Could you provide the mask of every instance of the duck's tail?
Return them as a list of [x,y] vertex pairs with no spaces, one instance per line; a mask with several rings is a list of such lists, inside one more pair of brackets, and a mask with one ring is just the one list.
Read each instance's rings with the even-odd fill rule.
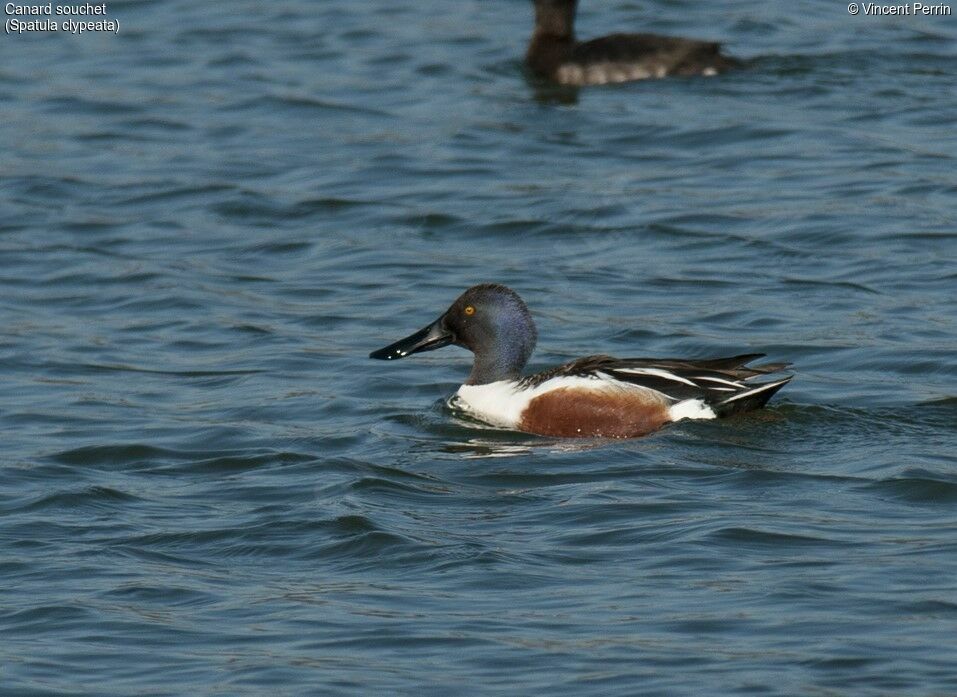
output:
[[710,406],[717,416],[724,417],[734,414],[749,411],[763,407],[776,392],[791,380],[793,376],[788,377],[775,381],[763,383],[751,386],[747,390],[739,392],[721,401],[711,403]]

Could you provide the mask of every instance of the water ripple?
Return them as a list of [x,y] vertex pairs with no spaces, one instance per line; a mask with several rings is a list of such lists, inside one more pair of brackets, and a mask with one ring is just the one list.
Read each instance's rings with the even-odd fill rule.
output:
[[[957,462],[954,181],[953,26],[944,18],[892,18],[867,24],[806,4],[770,3],[760,9],[582,3],[580,32],[646,31],[713,38],[746,61],[740,70],[714,78],[662,80],[583,90],[549,89],[527,79],[521,58],[532,20],[530,2],[206,3],[116,1],[106,8],[124,27],[117,36],[10,37],[0,74],[4,114],[0,236],[0,420],[5,440],[0,462],[0,661],[4,694],[418,694],[680,695],[954,694]],[[682,422],[632,441],[549,439],[487,427],[448,409],[445,402],[468,373],[470,356],[454,347],[391,363],[368,361],[368,352],[431,322],[467,286],[484,280],[511,284],[525,297],[540,329],[533,370],[586,354],[707,356],[751,351],[794,364],[795,378],[766,410],[716,422]]]

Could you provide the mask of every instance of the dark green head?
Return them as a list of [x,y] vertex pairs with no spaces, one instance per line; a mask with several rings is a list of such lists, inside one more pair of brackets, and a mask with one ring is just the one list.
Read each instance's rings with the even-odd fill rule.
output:
[[467,384],[485,384],[502,380],[517,379],[534,350],[537,334],[532,318],[524,302],[515,292],[505,286],[496,284],[481,284],[473,287],[464,292],[439,319],[408,337],[370,354],[370,358],[388,360],[403,358],[414,353],[432,350],[451,344],[469,349],[475,356],[472,372]]

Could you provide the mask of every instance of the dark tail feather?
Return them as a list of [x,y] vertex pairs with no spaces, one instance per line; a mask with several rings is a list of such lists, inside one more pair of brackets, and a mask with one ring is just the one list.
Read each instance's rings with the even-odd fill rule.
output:
[[678,363],[693,363],[695,367],[717,370],[738,368],[751,361],[765,356],[767,354],[759,353],[744,354],[728,357],[713,359],[686,361],[676,360],[671,362]]
[[782,362],[778,363],[766,363],[751,367],[749,368],[759,374],[765,374],[777,372],[789,368],[792,364],[788,362]]
[[780,380],[754,385],[749,389],[719,402],[713,403],[711,407],[719,417],[723,417],[756,409],[763,407],[776,392],[791,380],[793,375]]

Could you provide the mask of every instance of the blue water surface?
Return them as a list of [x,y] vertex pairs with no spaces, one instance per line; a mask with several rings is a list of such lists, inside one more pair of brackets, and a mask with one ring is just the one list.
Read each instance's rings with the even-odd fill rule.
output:
[[[119,33],[37,33],[0,37],[0,689],[5,695],[957,695],[957,91],[957,17],[851,17],[844,2],[581,2],[580,34],[643,30],[721,40],[746,66],[728,75],[563,91],[530,82],[520,63],[532,16],[526,0],[345,0],[211,3],[121,0],[106,3]],[[455,347],[387,364],[366,355],[432,321],[464,288],[484,281],[507,283],[526,299],[539,325],[538,369],[588,353],[701,357],[757,351],[793,364],[796,377],[766,410],[718,422],[683,422],[641,440],[563,441],[487,429],[451,414],[444,402],[468,372],[469,354]]]

